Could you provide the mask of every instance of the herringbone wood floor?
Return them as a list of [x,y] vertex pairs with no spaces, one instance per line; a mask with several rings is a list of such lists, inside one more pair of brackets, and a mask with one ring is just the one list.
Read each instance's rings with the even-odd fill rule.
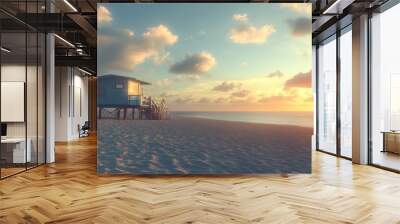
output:
[[352,165],[349,161],[316,152],[313,153],[313,175],[307,175],[220,176],[152,177],[128,176],[97,176],[96,171],[96,139],[92,137],[80,141],[57,145],[57,163],[43,166],[19,175],[0,181],[0,223],[172,223],[332,223],[400,223],[400,175],[368,166]]

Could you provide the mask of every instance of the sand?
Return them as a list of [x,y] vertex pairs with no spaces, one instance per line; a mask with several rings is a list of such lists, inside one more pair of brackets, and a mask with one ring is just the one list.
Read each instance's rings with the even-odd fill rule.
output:
[[312,128],[284,125],[275,125],[213,120],[196,118],[178,118],[170,120],[98,120],[98,172],[102,174],[253,174],[276,173],[311,173],[311,142]]

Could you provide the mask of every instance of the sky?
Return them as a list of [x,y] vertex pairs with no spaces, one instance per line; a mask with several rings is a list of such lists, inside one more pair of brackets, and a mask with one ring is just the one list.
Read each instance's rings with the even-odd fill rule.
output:
[[313,111],[311,82],[311,4],[302,3],[278,4],[225,3],[221,4],[209,3],[196,4],[192,3],[158,4],[98,3],[98,75],[113,74],[132,77],[152,84],[144,86],[144,95],[155,97],[166,98],[168,107],[172,111]]

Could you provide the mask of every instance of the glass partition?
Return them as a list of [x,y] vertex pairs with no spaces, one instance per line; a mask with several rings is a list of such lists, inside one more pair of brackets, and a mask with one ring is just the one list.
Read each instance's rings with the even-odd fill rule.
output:
[[26,65],[27,55],[26,40],[26,32],[3,33],[1,35],[1,45],[2,49],[1,64],[1,107],[0,105],[1,115],[2,132],[1,143],[1,162],[2,160],[1,172],[2,178],[26,170],[26,162],[30,162],[31,155],[29,149],[27,152],[26,135],[27,131],[26,120],[26,107],[25,103],[27,66]]
[[[1,179],[37,166],[37,165],[45,163],[45,56],[45,35],[31,27],[5,14],[0,12],[0,45],[1,49],[0,66],[0,88],[1,92],[0,103],[1,138],[0,151],[0,177]],[[20,1],[18,4],[7,4],[8,8],[16,9],[20,13],[28,12],[35,13],[44,10],[39,6],[43,5],[43,1],[25,2]],[[3,1],[0,6],[5,6]],[[3,21],[9,21],[4,24]]]
[[340,134],[340,151],[341,155],[348,158],[352,158],[352,37],[351,26],[344,30],[340,37],[340,94]]
[[371,88],[371,138],[372,142],[371,155],[371,162],[376,165],[396,170],[400,170],[400,83],[400,66],[398,54],[400,51],[400,34],[397,29],[400,18],[400,5],[397,5],[384,12],[373,16],[371,20],[372,59]]
[[334,36],[327,41],[319,45],[318,52],[318,96],[318,149],[324,151],[331,153],[336,153],[336,84],[336,37]]
[[45,103],[46,95],[45,97],[46,92],[45,90],[46,86],[45,81],[46,81],[45,76],[46,55],[45,48],[46,43],[45,34],[41,33],[38,33],[38,53],[37,76],[37,161],[39,165],[45,163],[46,155],[45,146]]

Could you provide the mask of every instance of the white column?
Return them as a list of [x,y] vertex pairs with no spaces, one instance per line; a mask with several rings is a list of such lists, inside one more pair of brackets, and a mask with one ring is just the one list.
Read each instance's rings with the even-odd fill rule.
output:
[[47,102],[46,111],[46,141],[47,145],[46,152],[46,163],[51,163],[55,161],[55,147],[54,143],[55,123],[55,49],[54,34],[47,34],[46,41],[47,48],[46,57],[46,61],[47,65],[46,69],[46,83],[47,87],[46,92],[46,104]]
[[70,131],[71,133],[71,117],[72,113],[70,104],[72,99],[71,94],[72,89],[71,82],[72,76],[71,67],[59,66],[55,68],[55,87],[56,85],[55,92],[55,141],[67,141],[71,140]]
[[352,35],[352,71],[353,75],[352,84],[352,94],[353,95],[352,104],[352,159],[354,163],[361,164],[368,164],[368,15],[362,15],[354,19],[353,18],[352,30],[353,34]]

